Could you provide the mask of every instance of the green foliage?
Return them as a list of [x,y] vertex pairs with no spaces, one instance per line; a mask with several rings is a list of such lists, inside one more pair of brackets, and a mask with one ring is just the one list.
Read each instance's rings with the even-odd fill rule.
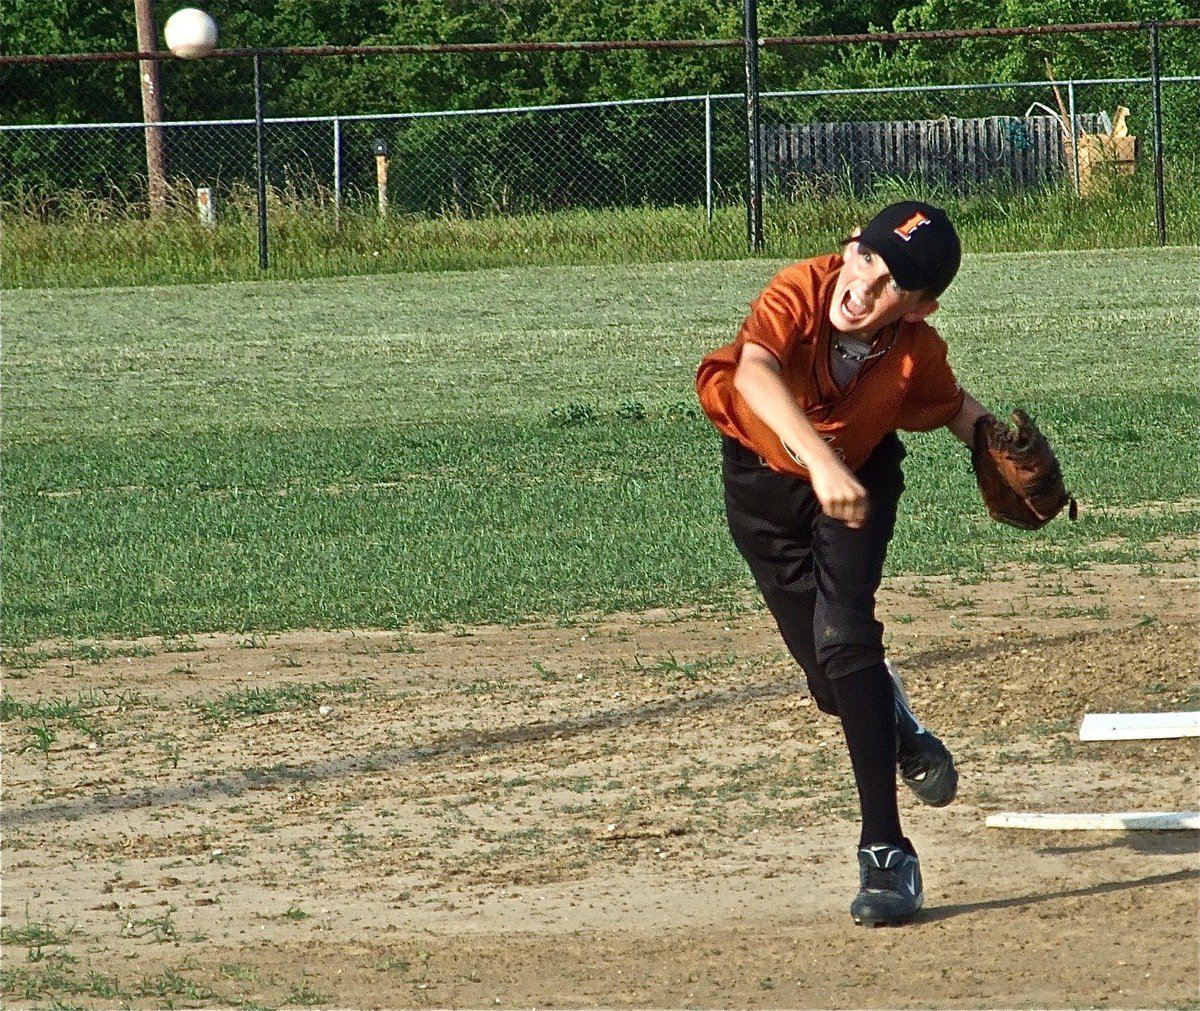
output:
[[[264,84],[272,115],[315,115],[456,109],[740,91],[744,83],[740,49],[545,54],[480,54],[347,60],[275,57],[268,61]],[[621,0],[529,0],[516,4],[470,0],[269,0],[235,5],[216,0],[208,6],[220,24],[222,45],[235,48],[645,39],[737,39],[743,35],[740,4],[715,5],[704,0],[663,0],[631,5]],[[771,48],[762,53],[763,76],[770,87],[807,88],[1042,78],[1047,57],[1063,77],[1148,73],[1147,41],[1143,31],[1086,35],[1046,35],[1031,39],[865,46]],[[842,34],[884,30],[929,30],[1194,17],[1187,0],[1008,0],[998,5],[969,0],[803,2],[760,0],[759,25],[761,36]],[[7,122],[138,121],[141,111],[136,64],[97,63],[70,66],[5,68],[0,75],[8,101]],[[137,49],[133,5],[105,0],[95,4],[58,0],[50,4],[16,0],[0,8],[0,46],[4,53],[132,52]],[[252,113],[248,61],[164,62],[163,90],[168,118],[192,119]],[[1197,73],[1197,48],[1190,32],[1163,32],[1164,73]]]
[[[49,69],[36,65],[0,68],[0,94],[4,95],[4,122],[9,123],[36,122],[73,122],[103,110],[105,119],[140,109],[137,63],[87,63]],[[77,0],[10,0],[0,7],[0,54],[27,54],[137,52],[137,36],[132,3],[88,3]]]
[[[964,69],[982,61],[995,68],[994,80],[1038,80],[1044,78],[1048,60],[1060,79],[1133,76],[1146,76],[1150,72],[1147,30],[1091,33],[1049,34],[1014,40],[958,40],[949,46],[936,43],[918,43],[911,48],[914,69],[921,66],[931,82],[964,81]],[[970,0],[926,0],[903,11],[894,23],[897,31],[928,31],[982,27],[1008,27],[1092,23],[1131,23],[1194,17],[1196,11],[1186,12],[1184,0],[1019,0],[1006,0],[999,4]],[[1165,65],[1174,68],[1163,72],[1179,74],[1196,73],[1200,68],[1194,44],[1184,32],[1165,33],[1162,40]]]

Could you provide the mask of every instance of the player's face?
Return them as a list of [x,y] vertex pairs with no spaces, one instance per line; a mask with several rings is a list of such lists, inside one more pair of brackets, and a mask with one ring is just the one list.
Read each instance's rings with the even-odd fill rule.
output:
[[852,239],[843,251],[844,262],[836,282],[828,318],[835,330],[865,339],[871,338],[882,328],[903,318],[920,319],[937,307],[936,301],[927,299],[924,293],[905,290],[895,282],[884,259],[869,247]]

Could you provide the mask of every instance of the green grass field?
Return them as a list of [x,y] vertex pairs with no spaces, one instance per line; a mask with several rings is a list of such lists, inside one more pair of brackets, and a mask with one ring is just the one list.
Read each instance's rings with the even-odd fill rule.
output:
[[[743,601],[750,583],[723,527],[716,436],[695,408],[691,377],[703,352],[732,338],[748,304],[779,263],[761,260],[525,268],[164,287],[10,290],[3,295],[3,644],[17,648],[38,640],[304,627],[444,625],[538,617],[566,620],[589,611]],[[979,506],[965,451],[946,431],[909,437],[909,489],[890,563],[894,572],[977,574],[1012,560],[1051,566],[1146,560],[1148,542],[1200,529],[1197,249],[1177,248],[971,255],[936,318],[963,384],[997,411],[1023,405],[1041,421],[1058,448],[1083,516],[1030,535],[993,524]]]

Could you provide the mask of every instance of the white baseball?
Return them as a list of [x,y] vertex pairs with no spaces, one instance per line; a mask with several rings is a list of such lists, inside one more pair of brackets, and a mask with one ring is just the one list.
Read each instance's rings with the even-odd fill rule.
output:
[[218,37],[217,22],[205,11],[195,8],[183,8],[173,13],[164,25],[164,35],[168,49],[176,56],[186,59],[197,59],[208,55],[215,48]]

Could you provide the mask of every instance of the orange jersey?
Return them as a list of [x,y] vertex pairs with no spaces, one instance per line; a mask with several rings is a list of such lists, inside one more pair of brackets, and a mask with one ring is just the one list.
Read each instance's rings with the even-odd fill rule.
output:
[[[842,390],[832,376],[830,362],[832,335],[829,320],[830,301],[843,258],[830,254],[793,264],[778,272],[754,303],[734,342],[709,353],[701,362],[696,381],[700,402],[707,416],[719,430],[758,454],[772,469],[808,478],[808,471],[791,457],[773,431],[757,417],[734,387],[733,378],[745,341],[763,345],[780,362],[782,378],[809,420],[851,470],[859,469],[884,436],[893,430],[926,431],[946,425],[961,409],[964,395],[949,364],[946,343],[926,322],[896,324],[895,340],[887,353],[865,362],[857,376]],[[891,340],[889,326],[879,339]]]

